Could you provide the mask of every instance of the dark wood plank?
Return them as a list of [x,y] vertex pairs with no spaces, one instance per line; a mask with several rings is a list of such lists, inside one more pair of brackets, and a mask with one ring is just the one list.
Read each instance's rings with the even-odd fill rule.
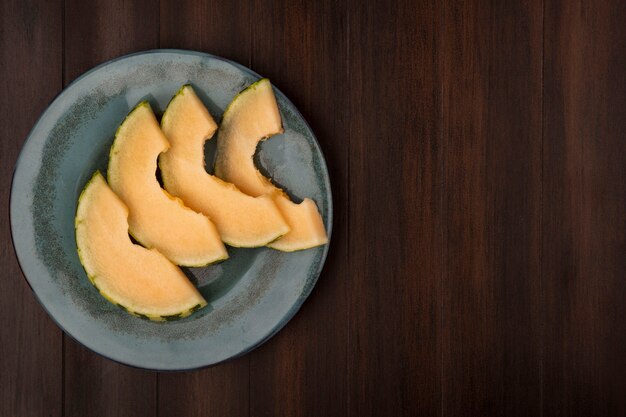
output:
[[[198,50],[211,53],[237,61],[245,65],[249,65],[250,48],[250,23],[249,4],[247,0],[204,2],[181,2],[174,0],[160,0],[160,42],[162,47]],[[249,415],[249,357],[246,356],[235,361],[200,371],[159,375],[159,417],[198,416],[212,415],[235,417]]]
[[249,415],[249,388],[248,384],[249,376],[249,357],[245,356],[230,362],[203,370],[181,373],[159,373],[159,417],[175,417],[182,416],[189,417],[222,416],[236,417]]
[[[64,79],[66,84],[87,70],[105,61],[131,52],[159,47],[158,31],[159,21],[157,0],[143,0],[132,2],[121,0],[98,0],[90,3],[79,0],[66,0],[65,11],[65,68]],[[101,357],[84,348],[66,336],[65,341],[65,416],[154,416],[157,410],[157,374],[127,367]]]
[[381,1],[365,2],[354,0],[350,2],[349,27],[349,77],[350,105],[347,112],[350,129],[349,275],[348,288],[350,311],[349,369],[350,416],[408,416],[440,414],[440,285],[443,273],[441,219],[441,179],[442,165],[441,128],[440,27],[441,3],[436,1],[404,0],[390,4]]
[[65,343],[65,395],[64,416],[107,416],[125,417],[130,416],[155,416],[157,412],[156,387],[156,373],[131,368],[116,363],[97,355],[66,336]]
[[10,234],[9,201],[12,173],[18,153],[28,133],[39,116],[61,87],[62,1],[34,1],[8,0],[0,2],[0,118],[2,125],[0,132],[0,279],[0,293],[3,297],[0,308],[0,416],[62,416],[62,333],[38,304],[22,276],[15,257]]
[[444,186],[445,204],[446,273],[443,285],[442,395],[444,415],[538,416],[541,411],[541,199],[542,1],[510,2],[479,1],[446,2],[444,7],[443,82],[444,97],[443,102],[445,162]]
[[162,48],[173,48],[197,50],[206,52],[236,61],[249,67],[250,55],[251,24],[250,19],[250,2],[246,0],[220,1],[192,1],[160,0],[160,39]]
[[159,47],[159,0],[136,0],[132,1],[118,0],[97,0],[88,2],[79,0],[66,0],[65,11],[65,83],[67,84],[82,73],[103,62],[133,52],[157,48]]
[[545,416],[626,415],[626,301],[626,93],[626,30],[626,3],[616,0],[590,3],[547,0],[545,6],[544,134],[543,263],[545,298],[545,353],[543,386],[545,399],[543,409]]
[[325,0],[313,2],[299,0],[293,1],[253,2],[252,17],[252,68],[261,74],[268,77],[291,99],[311,125],[320,143],[328,164],[332,183],[334,206],[334,227],[330,252],[322,274],[310,297],[295,317],[278,335],[250,355],[251,416],[342,416],[347,414],[347,307],[346,300],[348,236],[347,211],[349,131],[347,113],[348,108],[347,75],[347,8],[340,2]]

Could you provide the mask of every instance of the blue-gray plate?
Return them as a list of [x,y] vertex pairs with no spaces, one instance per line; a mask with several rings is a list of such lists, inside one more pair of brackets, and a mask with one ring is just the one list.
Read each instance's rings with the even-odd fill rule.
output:
[[[208,302],[208,306],[185,319],[161,323],[138,319],[106,301],[90,283],[79,261],[75,242],[74,219],[79,193],[96,169],[106,172],[109,149],[116,129],[131,108],[147,98],[156,112],[162,112],[170,99],[183,84],[191,83],[216,119],[220,120],[225,107],[237,93],[260,77],[252,71],[233,62],[203,53],[175,50],[155,50],[122,57],[98,66],[77,79],[56,98],[39,119],[26,141],[17,162],[12,185],[10,207],[13,242],[21,268],[38,301],[65,332],[90,349],[113,360],[133,366],[157,370],[187,370],[215,364],[247,353],[279,331],[297,311],[311,291],[319,276],[329,245],[293,253],[283,253],[266,248],[246,249],[229,248],[230,259],[218,265],[184,269]],[[311,129],[295,107],[281,92],[275,89],[286,133],[262,143],[255,157],[258,165],[294,197],[311,197],[319,206],[329,235],[332,224],[332,204],[329,179],[324,157]],[[214,138],[206,146],[208,166],[213,159],[215,144]]]

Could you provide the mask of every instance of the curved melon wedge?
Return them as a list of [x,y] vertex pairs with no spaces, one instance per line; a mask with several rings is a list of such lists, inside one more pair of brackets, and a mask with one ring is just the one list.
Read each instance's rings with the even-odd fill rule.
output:
[[283,191],[262,175],[254,165],[253,159],[258,143],[273,135],[283,132],[281,117],[269,79],[261,79],[238,94],[226,109],[219,132],[217,156],[215,169],[216,175],[227,181],[231,182],[244,192],[253,196],[267,195],[272,197],[290,226],[290,232],[267,246],[283,251],[295,251],[322,245],[328,242],[322,219],[315,203],[306,197],[301,204],[294,204]]
[[289,231],[289,227],[272,199],[266,196],[252,197],[239,191],[235,186],[207,173],[205,169],[204,152],[204,142],[212,137],[217,129],[217,125],[191,86],[187,85],[182,87],[167,107],[161,122],[162,130],[172,146],[158,158],[165,190],[180,198],[192,209],[208,216],[215,224],[223,241],[229,245],[239,247],[254,247],[263,246],[275,240]]
[[96,172],[79,197],[77,213],[75,220],[76,236],[79,258],[90,280],[106,299],[135,315],[158,321],[184,317],[208,304],[179,268],[174,265],[155,249],[147,249],[132,243],[128,235],[128,209],[109,187],[100,172]]
[[129,208],[129,230],[131,235],[144,246],[157,249],[175,264],[189,266],[202,266],[227,258],[228,254],[213,223],[205,216],[192,210],[184,205],[181,200],[172,196],[161,188],[156,178],[157,159],[160,153],[166,151],[170,146],[162,132],[152,110],[147,102],[142,102],[130,112],[118,130],[111,149],[108,170],[108,178],[111,188]]

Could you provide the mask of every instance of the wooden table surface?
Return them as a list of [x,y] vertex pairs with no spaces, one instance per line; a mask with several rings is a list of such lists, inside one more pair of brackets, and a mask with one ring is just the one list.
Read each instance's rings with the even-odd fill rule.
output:
[[[446,1],[222,0],[182,2],[177,0],[0,0],[0,8],[0,297],[0,416],[231,416],[625,416],[626,404],[626,2],[619,0],[588,2],[549,0],[503,1]],[[11,245],[8,206],[12,169],[25,137],[40,114],[61,89],[90,67],[127,53],[155,48],[182,48],[210,52],[239,62],[270,78],[297,105],[318,136],[329,165],[333,187],[335,228],[329,257],[315,290],[295,318],[266,345],[234,361],[194,373],[153,373],[116,364],[87,350],[62,333],[36,302],[21,274]]]

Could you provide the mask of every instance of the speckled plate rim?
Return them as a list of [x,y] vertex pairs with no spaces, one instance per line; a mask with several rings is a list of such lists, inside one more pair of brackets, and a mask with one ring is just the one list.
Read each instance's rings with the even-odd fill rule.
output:
[[15,179],[23,164],[26,154],[27,144],[33,139],[33,134],[57,102],[63,100],[65,94],[79,82],[93,73],[122,60],[144,55],[159,54],[173,54],[190,55],[210,59],[218,60],[231,65],[257,79],[263,77],[251,69],[234,61],[204,52],[180,49],[153,49],[124,55],[102,63],[94,67],[80,75],[54,97],[39,116],[23,142],[14,167],[12,175],[10,192],[8,202],[9,207],[10,229],[11,241],[22,276],[39,304],[58,327],[73,340],[90,350],[112,361],[135,368],[163,372],[172,372],[198,370],[214,366],[240,357],[254,350],[266,342],[284,328],[300,309],[313,290],[324,267],[331,243],[333,224],[333,204],[332,191],[327,163],[317,138],[307,121],[289,98],[278,89],[273,82],[273,88],[276,94],[290,106],[295,115],[301,119],[310,134],[315,150],[319,153],[324,182],[327,192],[327,228],[328,242],[324,247],[317,269],[310,277],[309,282],[304,286],[303,291],[292,306],[277,324],[264,336],[255,343],[223,360],[198,366],[178,368],[156,367],[145,367],[113,357],[97,347],[80,340],[68,331],[47,308],[34,288],[30,278],[26,274],[23,266],[26,262],[20,258],[16,244],[14,228],[16,227],[12,210],[15,187]]

